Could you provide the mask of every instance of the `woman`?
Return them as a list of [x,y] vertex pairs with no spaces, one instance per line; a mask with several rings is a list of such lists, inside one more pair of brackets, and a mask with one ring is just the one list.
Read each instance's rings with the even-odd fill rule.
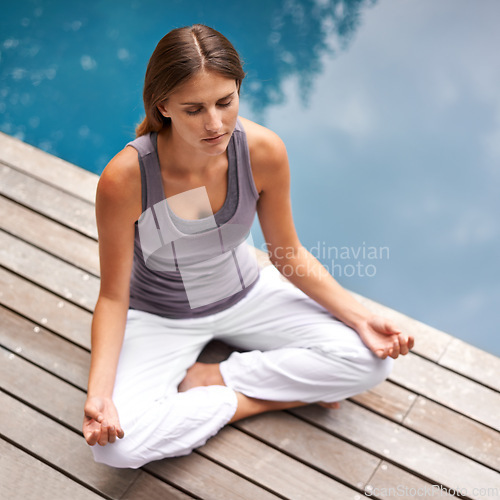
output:
[[[96,460],[116,467],[138,467],[152,460],[188,454],[230,422],[270,410],[285,409],[316,402],[332,408],[341,400],[377,385],[389,375],[392,359],[408,353],[414,342],[384,319],[372,315],[348,294],[300,244],[292,219],[289,190],[289,168],[285,147],[274,132],[238,116],[239,92],[244,75],[238,54],[228,40],[218,32],[201,24],[171,31],[159,43],[150,60],[146,74],[144,92],[146,118],[137,130],[137,138],[112,159],[99,180],[96,203],[101,269],[101,287],[92,323],[92,354],[83,430]],[[259,270],[246,239],[257,212],[273,266]],[[217,337],[244,352],[235,352],[221,364],[195,363],[204,345]],[[285,270],[289,283],[281,279],[279,271]]]

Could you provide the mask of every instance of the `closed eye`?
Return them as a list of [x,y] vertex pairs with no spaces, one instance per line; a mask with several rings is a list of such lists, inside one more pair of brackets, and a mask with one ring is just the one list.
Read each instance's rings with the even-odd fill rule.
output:
[[[193,110],[186,110],[186,112],[189,116],[193,116],[199,114],[202,110],[203,108],[201,107]],[[224,108],[229,107],[232,103],[233,100],[232,99],[226,102],[221,102],[217,103],[217,106]]]

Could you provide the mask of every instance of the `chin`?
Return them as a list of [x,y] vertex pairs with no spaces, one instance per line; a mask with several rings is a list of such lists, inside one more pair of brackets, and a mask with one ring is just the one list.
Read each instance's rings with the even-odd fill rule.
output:
[[230,141],[231,135],[228,135],[227,139],[216,145],[210,146],[204,149],[205,153],[211,156],[215,156],[220,155],[226,152]]
[[227,146],[223,148],[218,148],[217,150],[213,150],[206,153],[210,156],[218,156],[224,154],[227,150]]

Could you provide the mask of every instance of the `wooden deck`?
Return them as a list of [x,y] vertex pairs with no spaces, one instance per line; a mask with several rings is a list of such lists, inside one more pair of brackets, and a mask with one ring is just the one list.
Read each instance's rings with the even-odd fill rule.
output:
[[461,491],[467,498],[500,498],[500,359],[397,312],[360,297],[367,306],[396,318],[417,340],[413,353],[397,361],[391,379],[373,390],[342,403],[341,410],[328,410],[315,406],[254,417],[228,427],[190,456],[151,463],[140,470],[119,470],[96,464],[80,432],[89,361],[91,315],[98,292],[98,262],[93,200],[98,177],[0,133],[0,499],[190,499],[252,500],[283,499],[361,499],[366,492],[374,498],[448,497],[432,484]]

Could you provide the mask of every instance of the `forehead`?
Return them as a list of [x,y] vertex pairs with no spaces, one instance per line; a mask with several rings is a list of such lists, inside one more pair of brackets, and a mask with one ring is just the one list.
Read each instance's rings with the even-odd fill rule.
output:
[[200,71],[191,78],[172,93],[170,97],[173,101],[180,102],[191,102],[202,103],[220,99],[228,95],[237,90],[236,81],[235,79],[227,77],[215,72]]

